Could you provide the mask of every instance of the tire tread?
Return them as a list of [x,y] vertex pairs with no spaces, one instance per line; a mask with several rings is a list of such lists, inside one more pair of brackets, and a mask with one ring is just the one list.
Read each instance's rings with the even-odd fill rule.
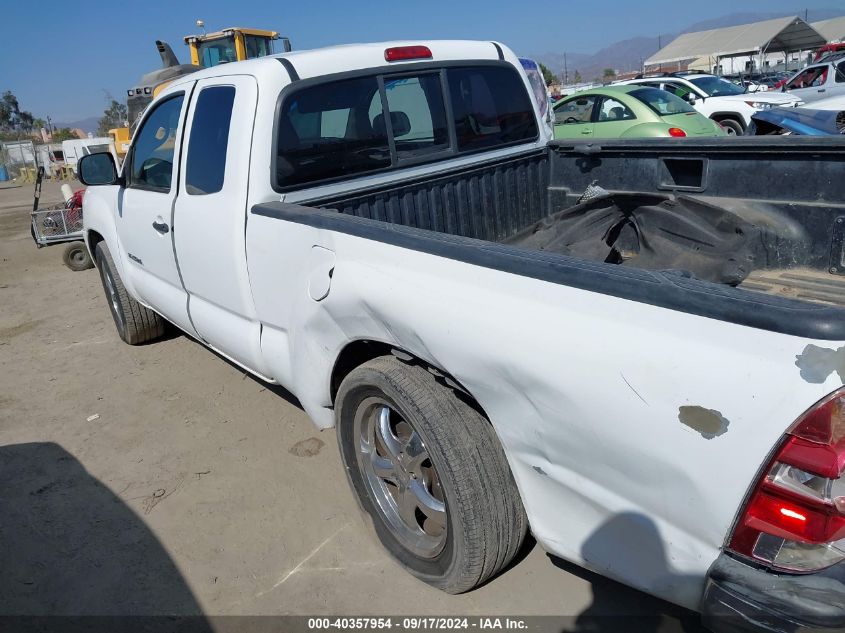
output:
[[[96,247],[96,256],[99,267],[107,266],[114,282],[125,321],[125,332],[121,333],[121,338],[130,345],[139,345],[157,339],[164,335],[166,328],[166,321],[157,313],[147,308],[130,296],[117,272],[114,262],[108,248],[104,242],[99,242]],[[108,300],[108,291],[104,283],[104,289]]]

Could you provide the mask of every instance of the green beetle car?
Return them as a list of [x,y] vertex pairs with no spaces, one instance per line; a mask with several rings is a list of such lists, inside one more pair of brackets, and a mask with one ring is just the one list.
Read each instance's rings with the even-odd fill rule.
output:
[[554,135],[556,139],[607,138],[707,137],[726,136],[725,131],[715,122],[694,110],[687,102],[667,91],[638,85],[619,85],[587,90],[561,100],[553,106],[555,118]]

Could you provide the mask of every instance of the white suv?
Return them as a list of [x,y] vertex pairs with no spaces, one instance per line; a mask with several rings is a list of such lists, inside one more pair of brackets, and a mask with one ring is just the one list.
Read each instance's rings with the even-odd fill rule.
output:
[[742,135],[750,123],[752,115],[760,110],[775,107],[795,107],[803,103],[798,97],[780,92],[758,92],[748,93],[746,89],[714,75],[701,73],[675,73],[656,76],[648,76],[617,82],[621,84],[642,84],[666,90],[688,101],[699,112],[721,124],[729,134]]

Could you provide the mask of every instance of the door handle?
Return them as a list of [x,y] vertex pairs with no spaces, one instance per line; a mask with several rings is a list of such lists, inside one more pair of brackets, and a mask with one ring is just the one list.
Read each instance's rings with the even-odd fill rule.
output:
[[165,234],[169,232],[170,229],[167,223],[157,221],[153,221],[152,226],[155,230],[161,234]]
[[586,135],[591,134],[591,130],[582,130],[581,133],[582,134]]
[[818,91],[819,93],[823,93],[826,92],[826,89],[822,88],[824,89],[819,89]]

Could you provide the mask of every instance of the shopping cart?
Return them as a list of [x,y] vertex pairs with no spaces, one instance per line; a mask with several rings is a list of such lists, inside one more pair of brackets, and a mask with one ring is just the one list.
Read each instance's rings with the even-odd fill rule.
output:
[[39,210],[39,204],[44,168],[39,166],[36,180],[33,210],[31,214],[31,234],[38,248],[59,243],[69,243],[64,252],[63,259],[66,266],[76,272],[94,267],[92,259],[83,240],[83,215],[82,206],[83,190],[75,192],[66,202]]

